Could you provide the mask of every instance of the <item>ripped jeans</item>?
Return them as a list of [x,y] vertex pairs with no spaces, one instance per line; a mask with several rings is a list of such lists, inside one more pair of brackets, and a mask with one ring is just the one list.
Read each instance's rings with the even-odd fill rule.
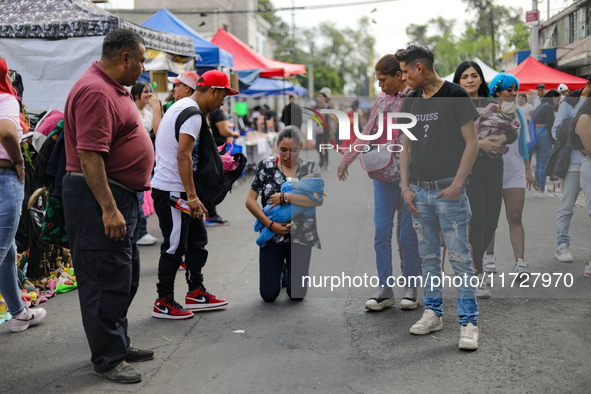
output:
[[425,303],[425,309],[432,309],[438,317],[443,315],[442,302],[442,293],[443,283],[449,287],[449,281],[442,281],[441,254],[441,231],[448,253],[450,262],[457,277],[463,278],[460,285],[453,284],[457,289],[458,293],[457,304],[459,323],[463,325],[470,323],[477,325],[478,307],[475,295],[476,287],[470,284],[470,279],[475,275],[470,254],[468,235],[468,228],[471,217],[471,212],[464,185],[459,199],[434,198],[442,190],[426,190],[411,184],[409,189],[416,194],[413,203],[420,213],[419,218],[413,217],[413,226],[416,231],[419,244],[419,253],[422,260],[423,284],[423,299]]

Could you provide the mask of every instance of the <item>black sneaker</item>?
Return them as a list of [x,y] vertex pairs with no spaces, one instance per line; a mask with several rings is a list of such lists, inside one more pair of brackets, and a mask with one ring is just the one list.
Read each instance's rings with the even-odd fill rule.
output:
[[125,384],[137,383],[141,381],[141,374],[125,361],[123,361],[118,365],[110,370],[104,372],[100,372],[94,371],[94,375],[105,377],[117,383],[127,383]]
[[365,308],[376,311],[380,311],[387,307],[391,306],[395,304],[395,300],[392,288],[380,287],[376,293],[365,303]]
[[208,226],[220,226],[229,225],[229,222],[219,216],[215,216],[213,217],[207,218],[205,221],[205,225]]
[[130,344],[127,350],[128,350],[126,361],[131,362],[139,362],[152,360],[154,357],[154,351],[149,350],[140,349]]

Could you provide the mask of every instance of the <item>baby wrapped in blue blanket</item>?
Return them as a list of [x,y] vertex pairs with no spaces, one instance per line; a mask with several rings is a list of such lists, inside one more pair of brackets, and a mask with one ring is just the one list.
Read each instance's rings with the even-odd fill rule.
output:
[[[281,187],[281,192],[287,193],[291,193],[295,195],[306,195],[313,200],[317,202],[321,201],[324,191],[324,179],[309,176],[303,178],[297,182],[284,182]],[[315,216],[316,211],[316,207],[306,207],[290,204],[286,204],[282,206],[278,205],[272,208],[270,203],[263,210],[269,219],[277,223],[287,223],[297,216],[303,213],[307,217]],[[264,247],[268,241],[276,235],[276,233],[267,228],[258,219],[253,223],[254,231],[261,231],[256,241],[260,247]]]

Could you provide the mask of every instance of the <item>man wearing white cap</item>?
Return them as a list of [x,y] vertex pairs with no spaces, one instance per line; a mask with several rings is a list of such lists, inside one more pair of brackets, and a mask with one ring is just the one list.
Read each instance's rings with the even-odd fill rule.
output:
[[170,102],[166,105],[164,109],[165,111],[173,104],[177,101],[185,97],[189,97],[193,94],[196,89],[198,80],[199,80],[199,75],[193,71],[184,71],[176,77],[168,77],[168,81],[173,84],[173,88],[171,91],[174,100]]
[[558,91],[561,95],[560,101],[562,102],[569,92],[569,89],[567,85],[563,83],[561,83],[558,87],[557,89]]

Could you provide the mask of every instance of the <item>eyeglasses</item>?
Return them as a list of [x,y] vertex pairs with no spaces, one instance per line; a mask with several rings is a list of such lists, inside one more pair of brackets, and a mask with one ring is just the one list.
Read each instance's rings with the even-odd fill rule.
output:
[[283,148],[281,149],[279,149],[279,154],[282,156],[287,156],[288,154],[292,154],[290,155],[293,156],[299,155],[300,151],[300,149],[296,148],[292,148],[291,150]]

